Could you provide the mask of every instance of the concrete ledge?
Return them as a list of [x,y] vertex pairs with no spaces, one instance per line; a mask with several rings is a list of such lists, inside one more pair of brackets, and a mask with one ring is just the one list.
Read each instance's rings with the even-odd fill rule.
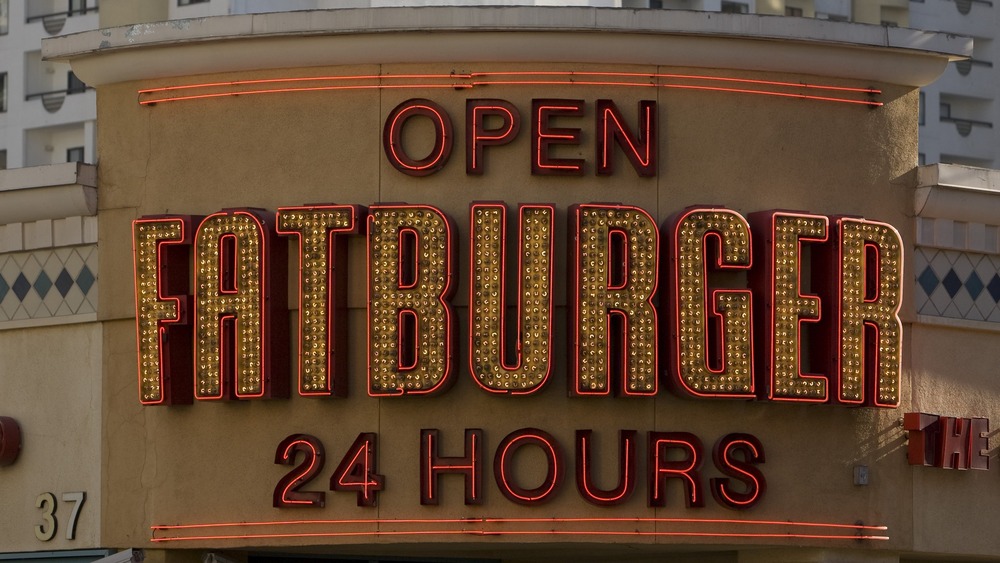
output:
[[48,220],[64,219],[69,217],[97,215],[96,166],[79,163],[67,163],[45,166],[14,169],[0,171],[0,225]]
[[584,62],[732,68],[834,76],[920,86],[936,79],[949,61],[971,55],[972,39],[943,33],[800,18],[661,10],[524,7],[428,7],[420,8],[375,8],[273,13],[204,18],[125,26],[42,40],[45,59],[71,61],[75,73],[92,86],[124,81],[231,71],[346,64],[428,62]]
[[918,168],[917,181],[914,197],[914,212],[917,217],[923,217],[995,225],[1000,221],[1000,170],[995,170],[948,164],[934,164]]

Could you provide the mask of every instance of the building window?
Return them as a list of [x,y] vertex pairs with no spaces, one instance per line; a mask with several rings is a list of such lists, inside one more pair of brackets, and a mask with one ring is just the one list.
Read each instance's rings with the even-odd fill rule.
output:
[[88,0],[69,0],[68,5],[68,11],[70,16],[77,14],[86,14],[87,10],[87,6]]
[[7,112],[7,78],[8,76],[6,72],[2,72],[4,73],[0,73],[0,112]]
[[7,168],[7,152],[5,149],[1,150],[0,151],[0,170],[6,170]]
[[653,9],[662,9],[663,5],[663,4],[662,0],[650,0],[649,7]]
[[82,81],[70,70],[67,74],[67,94],[72,94],[81,93],[86,90],[86,84]]
[[802,17],[803,15],[803,11],[801,8],[789,7],[785,7],[785,16]]
[[208,0],[178,0],[178,6],[184,6],[188,5],[202,3],[206,3],[210,1]]
[[8,27],[9,15],[9,0],[0,0],[0,35],[4,35],[8,34],[9,26]]
[[939,108],[939,119],[947,119],[951,118],[950,103],[940,103]]
[[73,147],[66,150],[66,162],[84,162],[84,147]]
[[920,91],[919,96],[919,112],[918,125],[925,125],[925,93]]
[[749,9],[748,5],[740,2],[726,1],[721,2],[721,12],[726,13],[735,13],[744,14],[749,13]]
[[918,153],[918,165],[922,166],[926,164],[926,157],[924,153]]

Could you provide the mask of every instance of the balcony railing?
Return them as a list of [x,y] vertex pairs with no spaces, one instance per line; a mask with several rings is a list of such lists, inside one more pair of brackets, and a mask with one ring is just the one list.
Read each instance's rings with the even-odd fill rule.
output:
[[84,87],[82,88],[70,88],[29,94],[24,97],[27,102],[36,99],[40,99],[44,108],[50,113],[54,113],[61,109],[66,96],[74,94],[83,93],[92,87]]
[[958,73],[964,76],[969,74],[973,66],[980,66],[988,68],[993,68],[993,62],[975,59],[966,59],[954,62]]
[[970,12],[973,4],[977,4],[989,7],[993,7],[993,2],[990,0],[951,0],[956,4],[956,8],[961,14],[966,15]]
[[30,16],[26,18],[26,23],[32,23],[38,21],[42,21],[43,27],[49,35],[53,35],[59,33],[63,28],[67,19],[76,15],[85,15],[89,13],[99,11],[99,5],[85,6],[77,9]]
[[973,127],[982,127],[992,129],[993,124],[989,122],[965,119],[950,117],[941,117],[939,121],[947,123],[954,123],[957,131],[963,138],[969,135]]

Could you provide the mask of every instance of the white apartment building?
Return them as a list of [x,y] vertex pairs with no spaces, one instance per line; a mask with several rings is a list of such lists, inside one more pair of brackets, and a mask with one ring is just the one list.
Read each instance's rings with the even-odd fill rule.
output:
[[1000,16],[994,2],[985,0],[915,0],[910,2],[910,22],[913,27],[949,32],[974,37],[974,52],[971,59],[952,63],[943,75],[935,82],[921,91],[920,136],[919,140],[921,164],[939,162],[990,168],[1000,167],[1000,131],[994,125],[1000,122],[1000,104],[997,99],[1000,89],[1000,69],[995,66],[997,51],[996,39],[1000,26]]
[[0,165],[7,168],[43,165],[74,161],[94,162],[94,126],[96,115],[95,93],[74,77],[67,64],[41,61],[40,42],[43,37],[89,30],[98,26],[98,0],[0,0],[0,80],[2,84],[2,98],[0,102]]

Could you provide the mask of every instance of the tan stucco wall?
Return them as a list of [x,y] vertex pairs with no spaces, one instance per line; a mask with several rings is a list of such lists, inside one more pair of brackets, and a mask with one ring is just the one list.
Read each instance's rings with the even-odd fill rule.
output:
[[[919,386],[950,364],[924,368],[925,352],[904,356],[903,402],[899,410],[682,399],[664,392],[654,399],[568,399],[565,394],[567,210],[574,203],[612,201],[641,206],[661,224],[671,214],[693,204],[722,205],[745,214],[775,208],[864,216],[894,224],[912,249],[911,191],[906,186],[917,157],[917,91],[907,87],[809,76],[725,71],[726,76],[882,88],[882,108],[727,93],[579,86],[490,86],[487,91],[396,90],[259,95],[139,106],[136,90],[163,85],[275,77],[553,69],[714,74],[714,70],[666,67],[456,63],[452,64],[352,66],[227,74],[109,85],[99,89],[102,276],[100,318],[104,320],[105,438],[103,449],[103,544],[110,546],[149,546],[150,525],[295,519],[542,517],[678,517],[887,524],[889,542],[727,539],[730,544],[860,549],[992,552],[986,532],[997,505],[979,500],[995,473],[930,477],[952,481],[980,514],[964,542],[927,538],[921,487],[932,470],[906,466],[902,412],[924,407],[910,376],[917,364]],[[430,398],[374,399],[365,395],[365,245],[361,236],[350,240],[348,312],[350,398],[337,401],[311,398],[170,407],[142,407],[137,401],[130,221],[139,216],[165,213],[207,214],[223,208],[284,206],[320,202],[365,204],[403,201],[437,206],[457,222],[458,259],[456,384],[447,394]],[[690,431],[708,447],[727,432],[751,432],[765,447],[768,491],[761,504],[742,515],[723,509],[708,498],[704,510],[684,509],[675,483],[666,509],[647,508],[645,477],[628,503],[614,508],[594,507],[582,501],[569,475],[556,499],[540,507],[524,508],[506,501],[495,488],[491,465],[495,444],[511,430],[533,425],[555,435],[571,463],[574,429],[595,428],[602,451],[616,451],[618,429],[640,430],[639,476],[644,474],[646,431]],[[473,200],[556,204],[556,322],[553,377],[544,391],[530,397],[490,397],[472,383],[467,367],[468,205]],[[379,468],[388,480],[377,509],[357,508],[354,494],[328,492],[325,509],[281,510],[271,508],[271,492],[288,467],[272,464],[279,440],[296,432],[312,433],[326,445],[327,466],[310,488],[320,490],[359,431],[379,433]],[[456,123],[457,146],[446,169],[428,178],[405,177],[386,162],[380,143],[384,118],[400,101],[423,96],[442,104]],[[657,98],[660,116],[659,175],[639,179],[622,157],[615,176],[593,176],[593,111],[597,98],[612,98],[631,121],[638,100]],[[486,429],[486,501],[482,507],[463,506],[458,478],[442,478],[444,501],[437,507],[419,506],[417,446],[420,428],[442,429],[445,455],[459,455],[463,428]],[[531,176],[528,117],[532,98],[579,98],[587,101],[587,117],[565,123],[584,129],[580,156],[588,160],[588,175],[576,179]],[[522,132],[512,145],[490,149],[486,176],[472,178],[464,173],[464,103],[470,97],[502,98],[522,111]],[[479,555],[501,553],[505,542],[549,542],[543,537],[420,537],[424,550]],[[413,542],[413,538],[356,538],[205,540],[167,547],[301,545]],[[642,537],[619,539],[573,537],[570,542],[665,544],[651,553],[670,551],[669,544],[714,544],[714,539]],[[1000,416],[994,397],[976,413],[962,396],[934,405],[942,414]],[[932,336],[936,347],[964,337],[961,333],[924,334],[907,328],[907,343]],[[851,483],[855,464],[871,468],[871,484],[862,488]],[[634,529],[668,531],[672,524],[635,523]],[[552,557],[580,558],[573,546],[555,549]],[[915,320],[909,299],[901,311],[905,324]],[[709,461],[702,478],[720,476]],[[294,257],[289,267],[291,287],[296,281]],[[907,269],[904,296],[914,276]],[[451,547],[427,547],[433,542],[456,544]]]
[[[0,415],[12,417],[20,424],[23,446],[16,462],[8,467],[0,467],[0,526],[3,550],[10,552],[93,548],[100,545],[101,461],[101,409],[102,329],[98,322],[74,325],[6,330],[0,331]],[[35,507],[36,497],[45,492],[52,492],[57,502],[55,513],[57,528],[55,536],[45,543],[35,538],[34,527],[43,524],[42,510]],[[85,492],[86,499],[79,513],[74,540],[66,540],[66,532],[75,503],[62,501],[62,494],[70,492]]]

